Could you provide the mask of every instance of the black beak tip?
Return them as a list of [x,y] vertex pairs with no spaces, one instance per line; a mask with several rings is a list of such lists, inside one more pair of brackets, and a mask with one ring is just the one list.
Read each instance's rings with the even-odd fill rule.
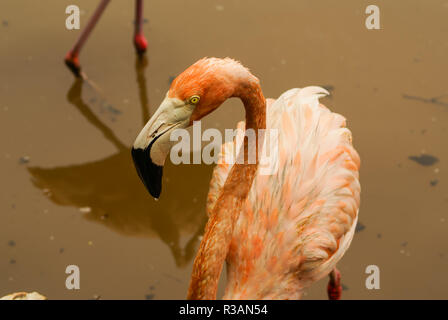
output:
[[132,148],[131,152],[135,167],[140,178],[143,183],[148,191],[156,200],[160,197],[162,186],[163,166],[160,166],[153,163],[150,154],[150,148],[152,144],[145,149]]

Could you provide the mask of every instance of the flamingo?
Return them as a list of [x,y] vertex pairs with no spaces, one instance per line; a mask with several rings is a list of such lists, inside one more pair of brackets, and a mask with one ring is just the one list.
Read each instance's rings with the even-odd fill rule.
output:
[[12,293],[0,298],[0,300],[47,300],[47,298],[39,293],[37,292],[33,292],[29,293],[25,292],[18,292],[16,293]]
[[[101,1],[90,20],[73,47],[65,56],[65,62],[67,66],[77,78],[81,76],[81,65],[79,59],[79,55],[82,48],[110,1],[111,0],[101,0]],[[147,41],[143,34],[142,28],[143,24],[143,0],[136,0],[135,21],[134,35],[133,40],[136,51],[139,56],[141,56],[146,52],[147,46]]]
[[[137,172],[150,194],[156,198],[161,196],[163,165],[173,144],[168,137],[174,129],[188,127],[217,108],[228,98],[235,97],[241,99],[245,109],[245,121],[238,123],[239,135],[235,139],[222,145],[218,163],[213,172],[206,205],[208,221],[194,262],[187,299],[215,299],[224,261],[227,266],[227,283],[223,299],[299,299],[306,288],[319,279],[329,275],[327,291],[330,299],[339,299],[341,295],[341,276],[336,265],[350,245],[357,221],[360,198],[359,168],[360,159],[352,144],[352,138],[344,117],[331,111],[319,102],[319,98],[329,94],[325,89],[314,86],[285,91],[277,100],[264,98],[258,79],[240,63],[230,58],[202,58],[175,78],[160,106],[138,135],[133,145],[132,154]],[[259,156],[254,163],[226,163],[226,154],[233,151],[248,128],[259,132],[263,129],[278,129],[278,152],[274,152],[274,160],[278,165],[278,171],[268,175],[259,173]],[[244,139],[240,150],[247,160],[248,139]]]

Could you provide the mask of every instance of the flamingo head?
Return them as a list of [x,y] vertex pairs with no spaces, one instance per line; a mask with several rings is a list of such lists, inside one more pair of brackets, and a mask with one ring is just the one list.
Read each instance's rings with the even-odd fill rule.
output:
[[156,198],[160,197],[163,168],[166,158],[175,142],[169,138],[174,129],[184,129],[192,125],[193,121],[198,121],[221,105],[228,98],[239,95],[239,90],[249,85],[251,81],[259,81],[248,70],[239,63],[229,58],[222,59],[214,58],[204,58],[195,63],[174,79],[166,96],[157,110],[136,138],[132,150],[133,160],[140,178],[151,195]]

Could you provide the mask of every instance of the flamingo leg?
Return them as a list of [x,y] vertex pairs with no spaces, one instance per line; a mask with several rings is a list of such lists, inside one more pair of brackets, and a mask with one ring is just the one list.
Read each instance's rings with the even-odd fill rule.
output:
[[147,91],[146,79],[145,74],[145,70],[148,64],[147,56],[143,56],[141,57],[137,57],[135,66],[136,70],[138,87],[139,94],[141,107],[142,111],[142,115],[143,127],[147,123],[150,117],[149,103]]
[[135,20],[134,39],[134,43],[137,53],[140,57],[142,55],[146,52],[147,46],[147,41],[143,34],[143,0],[136,0]]
[[79,60],[79,54],[82,48],[101,16],[110,1],[111,0],[101,0],[99,5],[90,19],[87,25],[82,32],[80,36],[74,46],[67,54],[65,57],[65,62],[69,69],[73,72],[76,77],[80,77],[81,73],[81,66]]
[[330,300],[340,300],[342,294],[341,275],[341,274],[337,268],[335,268],[330,272],[329,277],[330,279],[327,287],[327,291],[329,299]]

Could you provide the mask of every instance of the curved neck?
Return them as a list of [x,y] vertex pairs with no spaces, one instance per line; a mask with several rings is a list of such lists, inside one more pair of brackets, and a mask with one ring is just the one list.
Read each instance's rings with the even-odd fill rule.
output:
[[[187,299],[216,299],[217,288],[223,265],[226,258],[233,233],[234,227],[244,202],[247,197],[258,168],[258,150],[255,164],[237,164],[233,165],[214,208],[211,213],[194,263]],[[246,112],[246,130],[250,128],[255,130],[257,142],[260,137],[257,130],[266,128],[266,102],[257,80],[246,85],[239,86],[232,96],[241,98]],[[245,153],[244,159],[248,159],[248,142],[246,137],[240,151]]]

